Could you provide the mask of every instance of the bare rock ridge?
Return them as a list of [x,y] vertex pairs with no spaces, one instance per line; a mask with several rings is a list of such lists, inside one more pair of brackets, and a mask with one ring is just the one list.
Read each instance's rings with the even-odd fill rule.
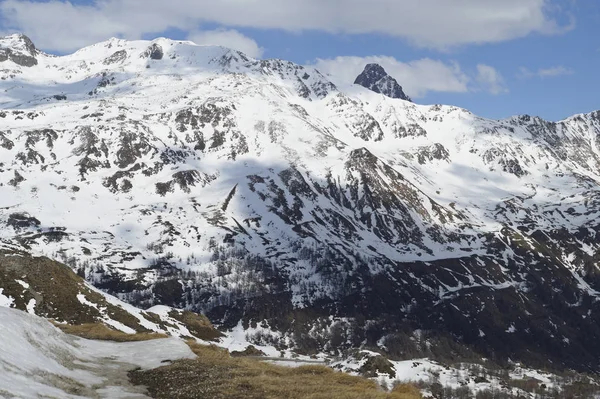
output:
[[412,101],[404,92],[402,88],[396,80],[387,73],[383,67],[376,63],[366,64],[364,71],[356,78],[354,83],[362,86],[377,93],[379,93],[391,98]]

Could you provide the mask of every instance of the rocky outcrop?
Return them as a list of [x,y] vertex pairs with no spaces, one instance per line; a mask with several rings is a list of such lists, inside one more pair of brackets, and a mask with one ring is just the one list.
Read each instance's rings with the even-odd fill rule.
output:
[[146,51],[142,54],[142,57],[147,58],[154,60],[160,60],[163,58],[164,54],[163,48],[159,45],[155,43],[152,44],[152,45],[148,47]]
[[11,36],[0,37],[0,63],[9,60],[20,66],[27,67],[32,67],[38,64],[37,55],[39,53],[32,41],[26,36],[21,34],[9,35]]
[[362,86],[370,90],[384,95],[391,98],[412,101],[404,92],[402,88],[395,79],[388,74],[383,67],[378,64],[367,64],[364,70],[356,79],[354,83]]

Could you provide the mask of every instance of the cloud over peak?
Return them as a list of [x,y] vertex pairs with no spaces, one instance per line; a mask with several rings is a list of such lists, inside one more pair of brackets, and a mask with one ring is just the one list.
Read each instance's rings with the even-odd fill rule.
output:
[[261,58],[264,52],[264,49],[258,45],[256,41],[244,35],[236,30],[218,29],[217,30],[203,31],[196,31],[189,34],[187,39],[201,45],[219,45],[240,51],[253,58]]
[[306,0],[302,1],[280,0],[228,0],[224,1],[188,0],[95,0],[85,4],[56,0],[43,1],[23,0],[2,0],[0,10],[5,28],[27,32],[41,47],[48,50],[69,51],[115,36],[136,39],[149,34],[163,32],[171,27],[192,32],[207,23],[230,27],[245,27],[294,31],[319,31],[332,33],[355,34],[375,33],[401,38],[416,46],[443,50],[457,46],[499,42],[523,37],[533,33],[554,34],[569,29],[571,24],[561,25],[556,18],[557,7],[551,7],[551,0],[360,0]]
[[366,64],[375,63],[384,67],[388,74],[396,79],[411,98],[422,98],[431,92],[463,93],[481,91],[493,94],[500,94],[508,91],[501,75],[495,68],[482,64],[477,65],[476,70],[470,73],[465,72],[457,62],[445,62],[428,58],[421,59],[408,62],[401,62],[393,57],[385,56],[370,56],[366,57],[348,56],[342,56],[331,59],[317,59],[314,64],[316,68],[330,77],[335,84],[342,85],[351,84],[358,74],[362,71]]

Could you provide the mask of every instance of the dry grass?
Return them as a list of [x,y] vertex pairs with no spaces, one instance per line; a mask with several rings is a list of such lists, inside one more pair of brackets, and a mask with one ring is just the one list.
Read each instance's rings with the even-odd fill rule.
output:
[[398,395],[397,398],[407,399],[416,398],[421,398],[422,396],[419,389],[415,386],[411,384],[402,383],[395,386],[393,392]]
[[169,314],[170,317],[184,324],[195,337],[207,341],[216,341],[224,335],[220,331],[216,330],[206,316],[187,311],[172,310]]
[[101,323],[90,323],[79,325],[72,325],[55,323],[55,325],[65,333],[88,339],[122,342],[128,342],[145,341],[157,339],[167,338],[168,336],[164,334],[150,333],[145,333],[127,334],[123,332],[112,329]]
[[[99,308],[103,308],[112,319],[120,322],[138,332],[145,333],[149,331],[141,325],[138,319],[124,309],[107,302],[103,295],[87,287],[84,280],[72,271],[68,266],[44,257],[34,257],[24,253],[18,253],[22,256],[0,257],[0,285],[11,297],[15,298],[15,308],[26,311],[27,305],[31,299],[36,299],[36,315],[75,325],[97,323],[103,318]],[[88,301],[97,305],[96,307],[83,304],[78,298],[79,293],[84,295]],[[22,279],[30,286],[26,291],[17,281]]]
[[382,391],[374,381],[338,372],[323,366],[310,365],[293,368],[278,366],[253,359],[239,358],[232,358],[227,351],[216,347],[209,347],[190,343],[191,349],[198,355],[198,359],[178,361],[170,365],[148,371],[134,371],[129,375],[134,383],[147,386],[150,394],[155,398],[184,399],[202,398],[223,399],[398,399],[413,399],[422,398],[417,388],[407,385],[399,385],[390,393]]

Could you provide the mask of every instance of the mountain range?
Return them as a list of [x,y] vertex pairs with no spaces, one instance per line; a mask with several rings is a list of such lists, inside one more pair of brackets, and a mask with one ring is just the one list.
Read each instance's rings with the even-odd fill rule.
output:
[[281,60],[256,60],[234,50],[160,38],[152,41],[107,40],[64,56],[45,54],[24,35],[0,37],[0,244],[3,248],[59,260],[99,289],[141,308],[164,305],[205,313],[221,329],[264,327],[254,341],[307,354],[344,353],[357,348],[376,350],[393,359],[431,358],[444,359],[488,358],[500,364],[519,361],[534,367],[565,368],[588,372],[600,372],[600,268],[600,215],[600,112],[577,115],[557,123],[526,115],[491,121],[454,106],[414,104],[399,84],[378,65],[369,65],[353,84],[335,85],[315,68]]

